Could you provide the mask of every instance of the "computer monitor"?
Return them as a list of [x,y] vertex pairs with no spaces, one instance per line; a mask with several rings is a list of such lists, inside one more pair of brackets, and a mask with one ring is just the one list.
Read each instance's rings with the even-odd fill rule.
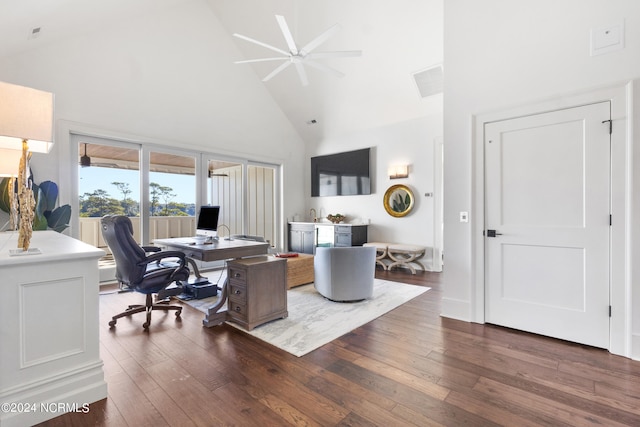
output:
[[201,206],[199,212],[196,230],[196,235],[201,235],[215,237],[217,234],[218,220],[219,216],[220,206]]

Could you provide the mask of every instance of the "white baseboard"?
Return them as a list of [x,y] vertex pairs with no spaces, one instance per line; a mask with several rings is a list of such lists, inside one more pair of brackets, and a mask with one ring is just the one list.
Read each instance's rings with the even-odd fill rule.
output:
[[0,412],[0,426],[5,427],[19,427],[37,424],[71,411],[86,412],[89,404],[107,398],[107,384],[104,379],[103,365],[101,361],[88,366],[79,367],[63,374],[53,375],[13,389],[5,390],[0,390],[0,403],[16,404],[15,410],[5,411]]
[[462,321],[469,322],[471,321],[470,316],[470,305],[469,301],[460,300],[443,297],[441,301],[441,316]]
[[638,334],[632,334],[631,351],[631,357],[633,360],[640,361],[640,335]]

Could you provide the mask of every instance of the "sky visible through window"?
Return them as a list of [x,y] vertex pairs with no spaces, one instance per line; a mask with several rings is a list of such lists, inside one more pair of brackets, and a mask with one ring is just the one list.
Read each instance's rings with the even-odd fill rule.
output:
[[[80,168],[79,175],[79,195],[81,196],[87,193],[91,193],[98,189],[106,190],[111,197],[119,200],[122,198],[122,194],[112,182],[124,182],[129,183],[129,189],[133,192],[127,197],[140,202],[139,181],[139,171],[92,166],[87,168]],[[176,195],[174,201],[178,203],[191,204],[195,203],[195,177],[191,175],[176,174],[155,172],[150,172],[150,182],[155,182],[162,186],[170,187]]]

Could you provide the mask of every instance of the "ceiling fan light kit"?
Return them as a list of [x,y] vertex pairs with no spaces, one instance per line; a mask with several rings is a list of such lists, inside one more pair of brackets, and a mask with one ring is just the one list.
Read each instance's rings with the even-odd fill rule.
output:
[[294,65],[302,85],[306,87],[309,83],[305,68],[305,65],[339,77],[345,76],[342,72],[313,60],[316,59],[346,57],[354,57],[361,56],[362,52],[358,50],[350,51],[312,52],[340,29],[339,24],[335,24],[312,40],[299,50],[284,17],[276,14],[276,19],[287,45],[289,52],[268,44],[240,34],[234,33],[233,36],[266,48],[281,54],[282,56],[235,61],[236,64],[272,61],[285,61],[264,77],[262,81],[268,81],[292,64]]

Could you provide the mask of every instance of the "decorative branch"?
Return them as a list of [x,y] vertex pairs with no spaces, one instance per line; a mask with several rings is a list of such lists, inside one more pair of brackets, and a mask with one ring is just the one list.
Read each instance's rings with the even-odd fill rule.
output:
[[20,161],[18,179],[18,194],[20,214],[20,220],[18,242],[18,248],[22,248],[24,251],[28,251],[32,234],[32,224],[34,216],[35,200],[33,193],[29,185],[28,176],[28,163],[30,155],[28,152],[28,144],[26,140],[22,140],[22,156]]
[[16,191],[15,192],[16,178],[14,177],[10,177],[8,186],[10,189],[9,199],[10,209],[10,221],[9,230],[17,230],[19,225],[18,198]]

